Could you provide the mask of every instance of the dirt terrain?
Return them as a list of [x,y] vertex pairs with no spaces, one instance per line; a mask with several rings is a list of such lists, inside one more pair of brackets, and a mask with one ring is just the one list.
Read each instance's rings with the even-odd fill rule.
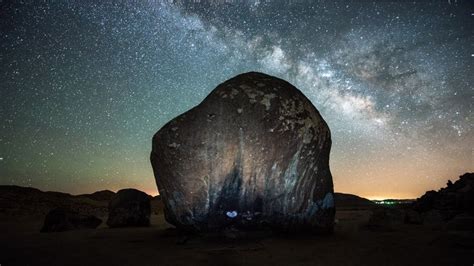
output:
[[165,222],[162,214],[153,215],[151,227],[110,229],[103,224],[98,229],[72,231],[57,233],[38,233],[43,221],[41,216],[1,217],[2,233],[0,237],[0,264],[5,265],[472,265],[474,258],[474,237],[472,233],[447,231],[442,228],[402,224],[390,231],[371,231],[363,227],[371,215],[371,210],[346,210],[337,212],[337,223],[334,234],[329,236],[287,236],[257,235],[238,240],[221,239],[212,237],[198,237],[190,238],[183,244],[183,238]]
[[[76,196],[64,193],[52,192],[44,192],[36,189],[11,186],[0,186],[0,266],[13,265],[260,265],[431,265],[472,265],[474,261],[474,235],[472,230],[454,230],[445,223],[434,223],[430,225],[406,224],[403,219],[406,206],[382,208],[368,200],[349,194],[336,193],[335,197],[337,206],[335,231],[333,235],[322,236],[300,235],[295,236],[275,235],[268,232],[257,232],[240,235],[238,239],[213,236],[183,236],[165,222],[162,203],[159,197],[150,197],[152,209],[151,227],[108,228],[106,224],[108,200],[116,194],[110,191],[104,191]],[[47,212],[53,208],[67,206],[81,212],[95,215],[103,220],[99,228],[50,233],[39,233]],[[373,215],[374,211],[380,215]]]

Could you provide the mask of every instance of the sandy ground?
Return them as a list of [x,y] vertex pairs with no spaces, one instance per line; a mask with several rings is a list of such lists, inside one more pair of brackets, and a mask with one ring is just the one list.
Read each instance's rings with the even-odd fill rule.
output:
[[208,237],[197,237],[189,239],[185,244],[180,243],[183,238],[165,222],[162,215],[153,215],[152,226],[145,228],[132,228],[110,229],[102,224],[97,230],[83,230],[58,233],[39,233],[44,217],[0,217],[0,266],[15,265],[260,265],[417,265],[474,265],[474,237],[472,233],[450,232],[442,229],[418,225],[400,225],[392,231],[376,232],[361,228],[371,214],[369,210],[350,211],[337,211],[338,223],[334,234],[330,236],[308,236],[286,237],[279,236],[251,237],[245,240],[226,240]]

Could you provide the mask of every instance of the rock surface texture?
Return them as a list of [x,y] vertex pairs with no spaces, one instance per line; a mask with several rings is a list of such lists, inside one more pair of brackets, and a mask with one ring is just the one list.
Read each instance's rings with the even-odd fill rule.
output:
[[298,89],[284,80],[261,73],[251,72],[239,75],[219,85],[197,106],[166,124],[154,135],[151,160],[157,184],[164,203],[166,220],[180,229],[202,232],[211,231],[222,231],[232,227],[241,230],[267,227],[284,232],[312,232],[323,233],[332,232],[335,212],[332,176],[329,167],[331,140],[329,128],[315,107]]
[[145,193],[135,189],[123,189],[118,191],[114,198],[109,203],[109,214],[107,224],[110,227],[146,226],[150,224],[151,207],[150,196]]

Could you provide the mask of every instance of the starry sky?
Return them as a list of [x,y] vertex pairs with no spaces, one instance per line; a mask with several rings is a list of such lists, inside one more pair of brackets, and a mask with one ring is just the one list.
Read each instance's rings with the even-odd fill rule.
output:
[[149,158],[152,135],[168,121],[199,103],[218,84],[242,72],[259,71],[288,80],[302,91],[323,115],[332,132],[333,144],[330,163],[336,191],[351,193],[370,198],[414,198],[431,189],[437,189],[466,171],[474,171],[472,122],[474,41],[473,34],[474,6],[466,1],[325,1],[199,1],[118,1],[60,0],[54,1],[0,1],[0,122],[0,184],[28,186],[77,194],[106,189],[137,188],[151,194],[158,193]]

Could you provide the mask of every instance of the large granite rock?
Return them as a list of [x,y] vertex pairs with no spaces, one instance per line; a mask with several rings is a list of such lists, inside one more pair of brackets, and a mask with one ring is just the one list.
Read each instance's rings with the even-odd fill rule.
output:
[[118,227],[141,226],[149,226],[150,222],[151,209],[150,196],[143,192],[135,189],[122,189],[116,193],[115,197],[109,202],[109,214],[107,224],[110,227]]
[[64,208],[60,207],[52,210],[46,215],[43,226],[40,232],[59,232],[72,230],[85,229],[94,229],[98,227],[102,222],[102,220],[92,215],[88,215],[77,212],[68,208]]
[[151,160],[157,184],[165,206],[165,217],[168,222],[183,230],[202,231],[223,231],[229,228],[248,229],[267,227],[286,232],[332,232],[335,212],[332,179],[329,167],[331,140],[329,128],[315,107],[299,90],[286,81],[260,73],[250,72],[235,77],[219,85],[197,106],[166,124],[154,135]]

